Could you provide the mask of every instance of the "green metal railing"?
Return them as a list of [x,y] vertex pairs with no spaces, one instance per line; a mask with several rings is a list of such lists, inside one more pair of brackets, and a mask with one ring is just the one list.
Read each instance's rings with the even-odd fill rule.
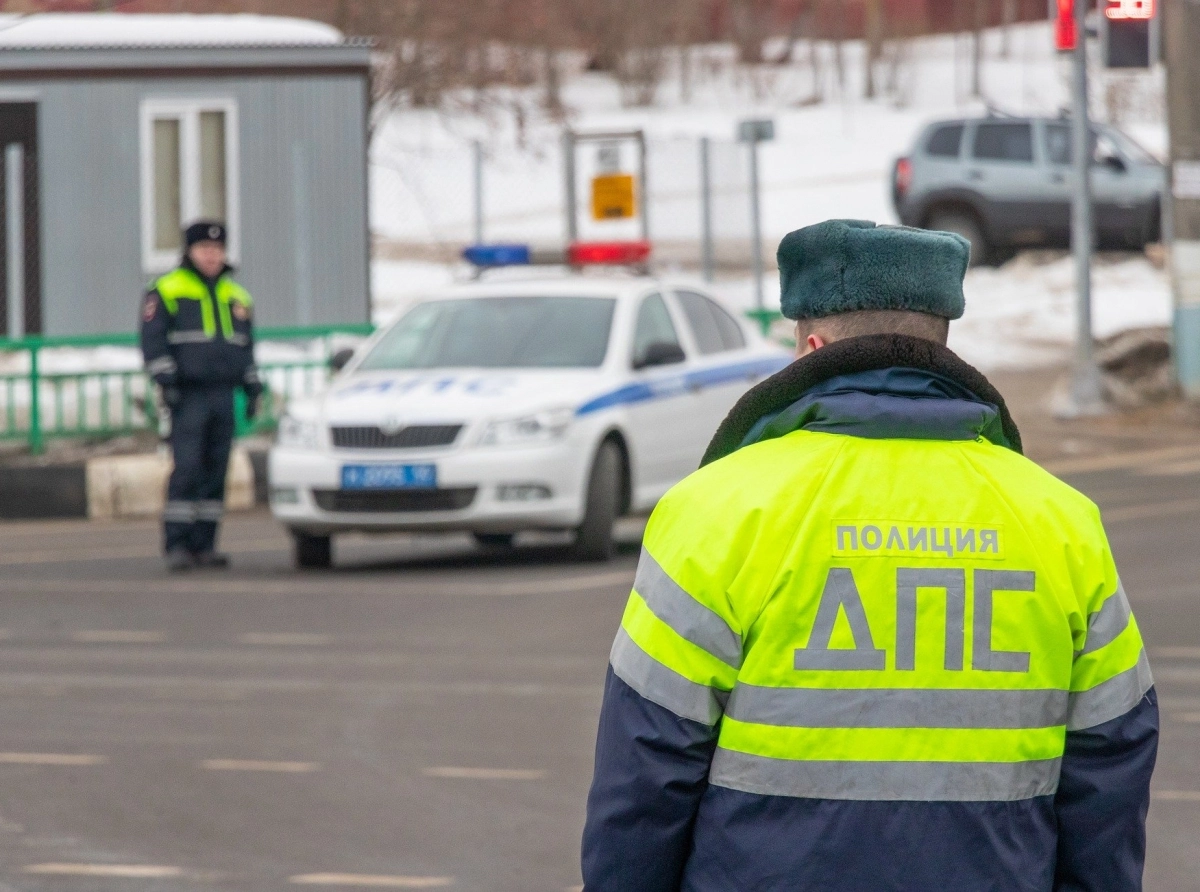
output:
[[[47,351],[138,346],[136,333],[55,337],[34,336],[12,340],[0,339],[0,441],[25,441],[31,454],[41,454],[50,438],[107,438],[158,428],[158,413],[153,385],[141,369],[112,370],[46,371]],[[374,330],[368,325],[262,328],[255,334],[259,342],[323,343],[318,357],[294,361],[265,363],[259,366],[266,388],[257,418],[247,421],[240,392],[237,411],[239,436],[273,427],[287,399],[317,393],[328,380],[332,340],[339,335],[366,336]]]

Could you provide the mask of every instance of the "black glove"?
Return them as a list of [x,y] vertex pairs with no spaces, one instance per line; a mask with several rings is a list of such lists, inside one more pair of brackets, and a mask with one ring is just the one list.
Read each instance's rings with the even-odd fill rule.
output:
[[251,395],[248,391],[245,409],[245,416],[247,420],[253,420],[257,415],[259,407],[259,398],[257,394]]
[[172,384],[162,386],[161,390],[162,394],[162,398],[165,405],[172,409],[178,406],[182,399],[182,393],[178,386]]

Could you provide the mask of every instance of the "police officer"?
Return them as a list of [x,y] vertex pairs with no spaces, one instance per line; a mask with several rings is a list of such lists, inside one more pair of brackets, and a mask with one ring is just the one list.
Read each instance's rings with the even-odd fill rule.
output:
[[226,228],[220,221],[197,221],[184,231],[185,254],[178,268],[158,279],[145,296],[140,337],[147,372],[159,387],[171,421],[170,442],[174,459],[164,516],[164,545],[168,569],[175,572],[195,567],[227,568],[229,558],[215,550],[218,526],[223,513],[226,475],[234,430],[233,390],[242,387],[247,397],[247,412],[253,418],[262,388],[253,359],[252,297],[230,277],[232,269],[226,261]]
[[1145,844],[1144,824],[1157,743],[1157,704],[1145,651],[1094,504],[1022,456],[1020,436],[998,391],[945,346],[949,320],[961,317],[968,246],[958,235],[831,220],[787,235],[778,251],[784,314],[797,321],[798,361],[748,392],[717,431],[701,468],[666,494],[649,521],[632,593],[610,654],[583,845],[586,892],[727,892],[998,890],[1140,890]]

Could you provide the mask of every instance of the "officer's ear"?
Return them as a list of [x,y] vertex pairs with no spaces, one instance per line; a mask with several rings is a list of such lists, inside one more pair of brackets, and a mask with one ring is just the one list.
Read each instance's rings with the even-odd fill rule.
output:
[[796,331],[796,357],[800,358],[825,346],[828,342],[822,335],[804,328],[801,324],[797,322]]

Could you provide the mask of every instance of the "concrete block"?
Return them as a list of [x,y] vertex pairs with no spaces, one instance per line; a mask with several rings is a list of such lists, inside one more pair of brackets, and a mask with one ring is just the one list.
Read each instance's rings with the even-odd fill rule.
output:
[[[86,474],[88,517],[102,519],[159,516],[164,508],[167,482],[172,467],[169,455],[153,454],[103,457],[88,460]],[[255,484],[253,467],[246,450],[237,447],[231,455],[226,490],[226,510],[245,510],[253,507],[255,500]]]

